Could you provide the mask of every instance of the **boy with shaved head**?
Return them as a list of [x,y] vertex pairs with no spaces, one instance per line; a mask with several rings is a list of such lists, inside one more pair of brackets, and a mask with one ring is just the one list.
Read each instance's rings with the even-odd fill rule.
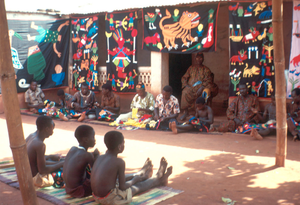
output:
[[93,168],[91,176],[91,184],[94,198],[96,202],[103,205],[120,204],[129,204],[132,200],[132,196],[147,190],[151,188],[163,184],[167,184],[168,178],[172,172],[172,167],[167,168],[167,161],[163,157],[160,163],[160,167],[156,175],[152,177],[152,166],[149,166],[142,171],[140,175],[135,175],[130,181],[126,181],[125,172],[125,164],[124,160],[118,157],[118,154],[123,152],[125,140],[121,132],[115,131],[111,131],[106,133],[104,137],[104,141],[108,149],[105,154],[100,156],[96,161]]
[[90,178],[90,168],[93,166],[94,162],[99,155],[98,149],[95,149],[93,153],[86,152],[88,149],[94,147],[96,142],[95,139],[95,133],[94,129],[90,126],[86,125],[80,125],[75,131],[75,136],[78,142],[79,142],[79,146],[73,146],[69,151],[65,159],[64,168],[63,166],[64,174],[64,180],[66,185],[65,187],[66,193],[76,198],[80,198],[88,196],[92,194]]

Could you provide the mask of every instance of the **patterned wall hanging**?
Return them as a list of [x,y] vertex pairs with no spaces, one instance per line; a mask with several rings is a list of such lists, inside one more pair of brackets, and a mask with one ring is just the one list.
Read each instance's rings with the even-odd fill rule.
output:
[[300,37],[300,30],[299,26],[300,22],[300,1],[294,1],[293,12],[293,21],[292,32],[291,49],[290,56],[289,73],[287,83],[287,97],[290,98],[291,96],[291,91],[295,88],[300,88]]
[[236,2],[229,3],[229,25],[230,47],[230,70],[229,75],[230,79],[229,96],[235,96],[239,94],[238,89],[238,84],[242,83],[247,85],[252,94],[257,96],[266,98],[275,93],[275,74],[273,62],[273,39],[272,16],[272,1],[264,2],[252,2],[244,3]]
[[128,12],[114,13],[107,13],[105,17],[106,25],[106,33],[105,33],[107,40],[107,59],[106,63],[107,67],[107,81],[111,82],[113,91],[120,92],[135,92],[135,86],[138,80],[137,73],[137,33],[138,35],[137,26],[137,11],[133,10]]
[[89,16],[85,17],[77,18],[73,17],[71,20],[72,26],[72,49],[73,69],[72,74],[73,72],[73,89],[76,90],[80,89],[80,83],[86,82],[89,86],[89,90],[99,90],[99,83],[97,66],[98,62],[98,16]]
[[29,88],[31,80],[36,80],[42,89],[64,86],[68,85],[67,73],[68,71],[69,45],[69,38],[70,34],[69,25],[69,19],[59,20],[55,19],[47,20],[12,20],[8,19],[9,36],[13,65],[16,75],[16,80],[17,92],[24,92]]
[[216,39],[217,17],[219,8],[219,4],[215,4],[204,4],[192,7],[187,6],[183,7],[169,6],[171,7],[156,7],[143,9],[144,23],[144,31],[143,48],[147,50],[153,51],[175,53],[180,53],[207,52],[216,51]]

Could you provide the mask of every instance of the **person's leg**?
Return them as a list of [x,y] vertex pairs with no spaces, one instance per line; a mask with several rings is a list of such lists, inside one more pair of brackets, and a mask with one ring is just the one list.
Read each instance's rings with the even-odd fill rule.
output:
[[127,118],[131,118],[132,116],[132,112],[128,112],[130,113],[127,113],[119,115],[119,116],[116,120],[117,123],[120,123],[120,121],[125,122],[129,119]]
[[186,87],[182,90],[181,103],[181,110],[183,110],[184,111],[182,116],[180,118],[181,121],[185,120],[185,119],[188,115],[189,114],[188,109],[194,102],[196,97],[191,87]]
[[176,125],[176,123],[174,120],[171,124],[171,128],[173,133],[175,134],[180,133],[187,132],[193,129],[193,125],[189,124],[180,125]]
[[261,136],[266,136],[270,134],[272,130],[273,129],[267,128],[263,129],[259,129],[258,132]]
[[252,126],[250,136],[255,138],[256,139],[261,140],[264,138],[258,133],[257,129],[253,129],[253,128]]
[[167,181],[172,172],[172,167],[169,167],[166,173],[165,173],[167,166],[167,162],[164,157],[160,159],[161,160],[159,169],[156,175],[144,181],[138,183],[132,186],[131,185],[132,194],[133,196],[137,194],[145,191],[153,187],[157,186],[161,184],[165,184]]
[[140,171],[136,172],[137,173],[127,174],[125,176],[125,181],[128,181],[133,179],[133,177],[137,176],[149,178],[151,177],[153,172],[153,167],[152,162],[148,157]]
[[293,141],[295,141],[300,140],[300,134],[298,130],[297,131],[297,126],[295,124],[294,120],[292,118],[288,118],[287,120],[288,130],[293,136]]

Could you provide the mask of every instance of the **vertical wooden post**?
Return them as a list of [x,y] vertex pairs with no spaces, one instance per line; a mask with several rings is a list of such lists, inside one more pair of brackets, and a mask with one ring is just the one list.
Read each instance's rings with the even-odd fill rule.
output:
[[285,67],[284,51],[283,36],[283,0],[272,0],[272,12],[273,30],[274,57],[275,73],[275,84],[276,96],[275,94],[276,102],[276,129],[277,133],[276,135],[277,139],[276,148],[276,160],[275,164],[278,166],[283,167],[285,166],[286,151],[287,141],[287,125],[286,121],[287,117],[286,110],[286,83],[283,79]]
[[9,43],[8,28],[4,0],[0,0],[0,65],[0,69],[1,87],[4,109],[11,147],[15,164],[18,180],[19,183],[23,201],[23,204],[28,205],[38,205],[35,189],[33,183],[31,171],[28,158],[25,139],[24,138],[19,104],[17,96],[17,91],[16,87],[15,74],[12,63],[11,50]]

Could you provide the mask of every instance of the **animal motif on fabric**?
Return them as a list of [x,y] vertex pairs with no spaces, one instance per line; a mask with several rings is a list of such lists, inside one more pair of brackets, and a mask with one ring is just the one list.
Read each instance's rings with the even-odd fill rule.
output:
[[231,65],[235,65],[238,61],[239,65],[243,65],[244,64],[243,61],[247,59],[247,51],[244,51],[243,49],[239,51],[238,50],[238,55],[235,55],[230,58]]
[[[200,17],[198,13],[196,12],[191,13],[187,11],[183,12],[178,23],[177,21],[176,23],[163,25],[163,21],[172,17],[171,13],[166,9],[166,16],[165,16],[160,20],[159,25],[163,35],[165,45],[168,50],[171,50],[172,48],[177,49],[179,45],[175,44],[175,39],[181,39],[183,43],[182,46],[190,47],[188,46],[190,46],[192,42],[196,42],[198,39],[198,37],[193,38],[191,35],[191,29],[196,28],[199,24]],[[189,40],[190,42],[187,41]]]
[[261,10],[262,12],[266,6],[267,6],[265,2],[260,2],[262,3],[258,3],[256,7],[253,11],[255,12],[255,16],[257,16]]
[[153,36],[149,36],[145,37],[144,41],[147,46],[149,46],[150,43],[154,44],[152,45],[154,46],[158,45],[156,44],[160,42],[160,35],[157,33],[156,32]]
[[259,75],[260,73],[260,68],[259,68],[255,66],[255,65],[251,67],[253,68],[248,68],[248,63],[246,63],[246,67],[244,69],[243,75],[244,79],[246,77],[253,77],[253,75]]
[[156,28],[154,25],[154,23],[158,15],[161,17],[162,16],[160,12],[160,9],[156,8],[158,9],[155,9],[155,13],[149,13],[145,14],[145,21],[148,22],[149,22],[149,29],[151,30],[155,30]]
[[259,31],[255,30],[257,29],[252,27],[249,29],[250,33],[245,35],[242,41],[243,42],[245,42],[245,44],[248,44],[251,39],[253,43],[254,42],[256,41],[256,37],[260,34]]
[[298,67],[299,66],[300,58],[300,54],[296,56],[291,60],[290,64],[291,63],[292,65],[292,62],[294,67]]

